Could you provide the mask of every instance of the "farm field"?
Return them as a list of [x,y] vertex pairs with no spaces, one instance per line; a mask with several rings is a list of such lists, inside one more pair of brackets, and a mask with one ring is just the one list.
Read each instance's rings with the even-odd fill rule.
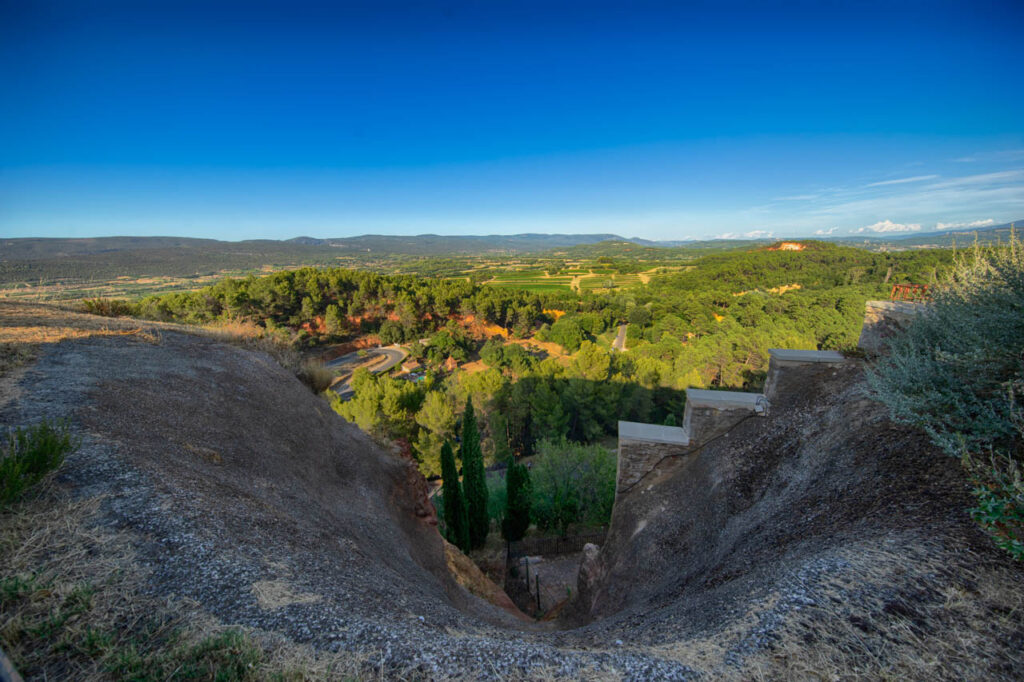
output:
[[491,280],[484,282],[488,285],[501,288],[516,288],[539,293],[547,292],[569,291],[574,277],[568,276],[549,276],[545,272],[535,271],[498,272]]
[[[633,287],[687,266],[673,266],[669,260],[636,274],[624,274],[597,259],[567,259],[542,256],[501,259],[471,256],[443,259],[431,256],[373,254],[373,256],[336,256],[332,265],[355,269],[406,274],[422,277],[472,281],[499,288],[524,290],[535,293],[602,292]],[[41,301],[68,301],[92,298],[110,298],[139,300],[147,296],[198,290],[226,277],[240,278],[302,267],[296,264],[267,263],[249,268],[222,268],[196,272],[192,274],[161,272],[161,268],[147,262],[140,262],[135,265],[125,264],[118,273],[92,272],[80,264],[63,271],[54,264],[32,267],[33,277],[9,266],[0,266],[0,298]]]
[[632,287],[641,283],[641,276],[636,274],[624,274],[596,273],[592,275],[583,277],[580,281],[579,286],[581,291],[591,291],[603,289]]
[[0,298],[16,300],[49,301],[65,301],[89,298],[113,298],[138,299],[151,295],[157,295],[180,291],[194,291],[210,285],[223,278],[242,276],[241,272],[226,272],[190,278],[170,277],[149,277],[137,278],[121,277],[104,281],[83,281],[69,280],[42,284],[22,283],[12,283],[0,289]]
[[508,288],[515,288],[538,292],[548,292],[564,290],[583,291],[598,291],[632,287],[649,282],[654,275],[650,273],[630,274],[623,274],[602,268],[582,268],[561,271],[559,275],[549,275],[545,272],[536,270],[504,271],[495,273],[491,279],[484,282],[485,285]]

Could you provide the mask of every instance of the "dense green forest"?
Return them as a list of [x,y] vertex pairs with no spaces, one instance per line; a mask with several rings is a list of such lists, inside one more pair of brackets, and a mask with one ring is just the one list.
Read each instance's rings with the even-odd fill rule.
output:
[[[247,319],[301,347],[312,347],[376,333],[381,343],[404,343],[429,371],[417,382],[359,371],[351,380],[356,395],[346,403],[335,398],[335,409],[366,431],[401,444],[420,461],[424,474],[439,474],[441,443],[454,437],[458,420],[456,407],[471,398],[477,408],[487,461],[533,454],[539,441],[564,439],[591,444],[613,435],[618,419],[673,424],[680,420],[686,386],[757,389],[763,381],[770,347],[841,349],[855,346],[866,299],[887,296],[894,282],[931,283],[952,258],[949,251],[879,253],[806,241],[802,251],[760,249],[713,254],[694,260],[691,266],[641,284],[603,294],[568,291],[539,293],[480,285],[467,280],[385,275],[359,270],[307,268],[242,279],[227,279],[200,291],[149,297],[127,306],[135,316],[196,323]],[[609,342],[619,324],[628,324],[627,352],[614,352]],[[457,363],[480,360],[473,369],[441,369],[449,357]]]

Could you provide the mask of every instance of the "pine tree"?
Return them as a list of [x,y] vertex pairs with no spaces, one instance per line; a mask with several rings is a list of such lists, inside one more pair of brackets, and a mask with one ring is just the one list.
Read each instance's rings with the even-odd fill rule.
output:
[[447,539],[465,552],[469,550],[469,534],[468,519],[464,496],[459,480],[453,452],[450,443],[446,440],[441,449],[441,464],[443,480],[443,493],[444,515]]
[[509,456],[506,477],[506,509],[505,518],[502,524],[502,536],[509,541],[521,540],[530,524],[530,511],[532,492],[532,486],[527,468],[523,465],[515,463],[514,457]]
[[471,398],[467,398],[467,403],[463,418],[460,453],[463,469],[464,488],[469,524],[470,547],[475,548],[483,547],[489,528],[489,520],[487,508],[488,494],[480,440]]

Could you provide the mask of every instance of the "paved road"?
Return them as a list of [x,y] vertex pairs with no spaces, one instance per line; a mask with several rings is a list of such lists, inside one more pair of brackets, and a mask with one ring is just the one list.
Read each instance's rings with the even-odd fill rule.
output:
[[[350,399],[353,393],[349,384],[352,374],[359,367],[371,365],[370,370],[373,374],[383,373],[391,369],[403,361],[408,355],[407,351],[396,345],[367,349],[364,356],[359,356],[359,351],[339,357],[325,364],[326,368],[338,371],[340,379],[331,388],[344,400]],[[379,357],[385,357],[384,362],[379,362]]]
[[625,344],[626,338],[627,324],[621,324],[618,328],[618,333],[612,345],[613,350],[622,351],[627,350]]

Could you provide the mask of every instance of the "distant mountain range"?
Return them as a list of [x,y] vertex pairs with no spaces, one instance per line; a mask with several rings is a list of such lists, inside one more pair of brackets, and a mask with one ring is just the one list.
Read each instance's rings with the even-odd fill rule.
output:
[[25,238],[0,239],[0,261],[52,259],[117,253],[154,251],[188,253],[213,253],[242,256],[270,255],[276,257],[321,254],[325,256],[353,255],[359,252],[383,255],[465,255],[537,252],[608,241],[629,242],[646,246],[674,246],[686,243],[682,241],[658,242],[636,238],[628,239],[612,234],[587,234],[583,235],[561,234],[476,235],[449,236],[427,234],[412,236],[369,235],[322,239],[303,236],[287,240],[246,240],[234,242],[205,239],[174,237]]
[[675,246],[687,243],[683,241],[654,241],[637,238],[626,238],[613,234],[551,234],[525,233],[513,235],[458,235],[452,236],[429,234],[410,236],[367,235],[351,237],[320,239],[308,237],[299,237],[287,241],[292,243],[394,254],[427,255],[459,254],[464,255],[509,252],[535,252],[610,241],[627,242],[647,246]]
[[[338,256],[416,255],[420,256],[525,254],[596,245],[611,255],[618,245],[630,244],[650,248],[685,246],[690,249],[734,248],[776,241],[784,238],[745,240],[689,240],[655,241],[638,238],[626,238],[613,234],[548,234],[526,233],[513,235],[460,235],[450,236],[430,234],[411,236],[369,235],[322,239],[303,236],[287,240],[248,240],[235,242],[176,237],[25,238],[0,240],[0,264],[30,261],[85,261],[97,264],[107,258],[123,262],[137,258],[143,261],[175,261],[175,270],[188,270],[188,260],[199,257],[215,257],[209,267],[248,267],[255,262],[280,263],[311,263],[328,262]],[[985,243],[1008,240],[1013,223],[981,228],[888,235],[814,237],[831,242],[874,249],[898,248],[947,247],[953,244]]]
[[887,247],[898,248],[946,248],[955,244],[961,246],[973,244],[976,240],[982,244],[1009,241],[1011,230],[1019,231],[1024,229],[1024,219],[1004,224],[975,228],[888,235],[824,237],[830,241],[853,246],[865,246],[871,248]]

